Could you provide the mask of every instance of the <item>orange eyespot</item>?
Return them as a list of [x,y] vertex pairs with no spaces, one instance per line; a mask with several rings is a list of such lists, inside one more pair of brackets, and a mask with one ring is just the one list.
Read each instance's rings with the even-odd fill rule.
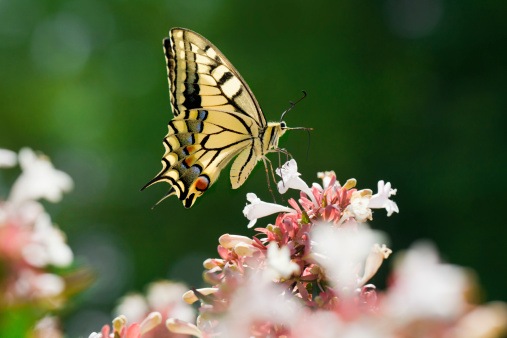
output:
[[210,180],[208,176],[206,175],[202,175],[197,178],[195,182],[195,186],[196,190],[200,191],[204,191],[208,189],[210,184]]
[[183,160],[183,161],[181,162],[185,164],[187,168],[191,167],[194,162],[194,156],[189,156]]

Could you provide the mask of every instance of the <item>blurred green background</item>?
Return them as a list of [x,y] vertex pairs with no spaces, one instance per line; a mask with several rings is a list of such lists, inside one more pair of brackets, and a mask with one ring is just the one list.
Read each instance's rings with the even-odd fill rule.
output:
[[[165,66],[161,42],[171,27],[187,27],[207,37],[229,58],[249,84],[263,108],[268,120],[277,120],[290,101],[298,98],[303,88],[309,96],[285,117],[290,126],[314,127],[307,156],[308,136],[303,132],[290,132],[280,141],[295,157],[305,181],[314,182],[318,171],[334,170],[341,182],[351,177],[358,179],[358,187],[375,189],[378,179],[389,180],[398,191],[399,214],[388,219],[383,211],[376,211],[372,227],[388,232],[394,252],[402,250],[418,239],[434,240],[447,261],[472,268],[479,274],[485,300],[507,299],[505,257],[507,230],[505,216],[507,117],[507,5],[505,1],[439,0],[327,1],[257,1],[189,0],[154,1],[90,0],[0,0],[0,147],[16,150],[27,145],[52,157],[56,167],[69,173],[75,181],[75,189],[60,204],[49,206],[53,219],[66,233],[79,262],[95,267],[99,281],[77,301],[66,317],[66,329],[70,336],[87,335],[109,320],[109,313],[119,296],[130,290],[141,290],[148,282],[161,278],[179,279],[196,286],[200,284],[203,259],[216,256],[217,238],[224,233],[252,235],[242,214],[246,192],[254,192],[264,200],[271,201],[261,163],[241,189],[231,191],[227,168],[213,188],[188,211],[176,198],[169,198],[152,211],[151,206],[168,190],[168,185],[158,184],[141,193],[139,189],[159,171],[167,122],[171,117]],[[382,276],[372,282],[383,286]],[[267,217],[260,225],[275,219]]]

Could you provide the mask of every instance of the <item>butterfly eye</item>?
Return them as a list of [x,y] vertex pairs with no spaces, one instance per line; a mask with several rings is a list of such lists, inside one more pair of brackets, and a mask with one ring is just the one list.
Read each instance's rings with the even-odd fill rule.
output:
[[286,123],[283,121],[281,122],[280,123],[280,128],[282,129],[286,129],[287,127]]

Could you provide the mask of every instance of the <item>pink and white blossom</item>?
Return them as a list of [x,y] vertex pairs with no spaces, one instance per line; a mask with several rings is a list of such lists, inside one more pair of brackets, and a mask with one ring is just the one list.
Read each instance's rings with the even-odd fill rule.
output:
[[[0,299],[4,299],[8,306],[16,306],[20,304],[43,304],[50,308],[56,308],[61,305],[67,285],[64,278],[54,271],[53,267],[60,268],[65,268],[70,266],[73,260],[73,252],[67,244],[64,233],[53,224],[50,217],[38,199],[45,198],[56,203],[61,197],[62,192],[67,191],[71,188],[72,182],[68,175],[54,168],[48,158],[36,154],[26,147],[19,152],[19,162],[22,172],[13,185],[8,199],[4,201],[0,200],[0,253],[2,269],[2,276],[4,280],[0,279]],[[12,157],[14,153],[3,149],[0,153],[1,160],[4,165],[8,157],[10,164],[18,163]]]
[[14,184],[11,190],[9,200],[14,203],[18,204],[24,201],[31,200],[45,199],[51,202],[60,202],[63,192],[69,192],[73,186],[72,178],[62,171],[55,169],[49,159],[43,155],[37,154],[28,148],[22,148],[19,154],[19,163],[22,169],[22,173]]

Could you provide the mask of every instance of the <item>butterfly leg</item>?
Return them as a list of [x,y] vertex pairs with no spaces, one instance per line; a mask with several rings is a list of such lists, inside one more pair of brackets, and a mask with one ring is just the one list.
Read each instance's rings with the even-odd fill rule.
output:
[[[265,167],[266,177],[268,185],[268,189],[270,192],[272,196],[275,203],[276,203],[276,199],[272,188],[271,189],[271,184],[270,182],[272,177],[274,183],[276,184],[276,179],[274,175],[274,170],[271,162],[266,156],[262,157],[264,164]],[[269,176],[269,171],[271,171],[271,178]],[[269,168],[268,166],[269,164]]]
[[277,148],[276,150],[279,154],[282,153],[286,155],[286,161],[290,161],[288,160],[293,158],[293,157],[290,152],[289,152],[284,148]]

